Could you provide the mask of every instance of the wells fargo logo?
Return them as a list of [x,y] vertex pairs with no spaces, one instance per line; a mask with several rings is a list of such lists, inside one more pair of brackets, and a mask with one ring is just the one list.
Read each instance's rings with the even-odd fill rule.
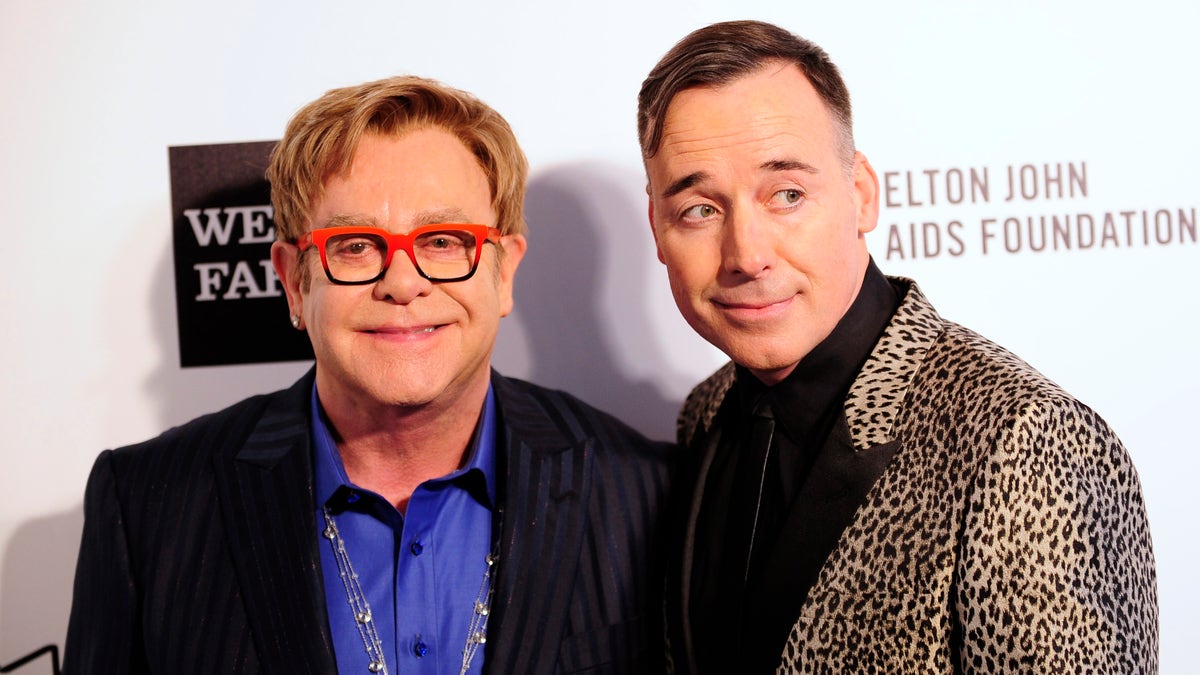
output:
[[270,248],[276,234],[265,171],[274,142],[258,142],[169,148],[171,178],[176,299],[181,366],[187,367],[312,359],[312,351],[306,335],[291,328],[283,288],[270,262]]
[[276,237],[273,222],[273,208],[269,205],[216,207],[184,209],[183,214],[199,247],[252,246],[259,249],[264,244],[268,252],[267,258],[253,261],[241,260],[193,263],[193,268],[198,275],[199,293],[194,297],[197,301],[234,300],[253,298],[280,297],[283,293],[269,256],[269,247]]

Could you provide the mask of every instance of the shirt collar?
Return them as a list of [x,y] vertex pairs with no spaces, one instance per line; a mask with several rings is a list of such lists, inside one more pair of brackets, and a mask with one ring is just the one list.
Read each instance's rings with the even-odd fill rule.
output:
[[[479,502],[491,510],[496,503],[496,409],[493,389],[490,382],[484,404],[467,452],[466,460],[461,468],[445,476],[429,480],[425,484],[452,483],[465,489]],[[311,431],[314,442],[314,485],[316,504],[323,505],[343,501],[334,497],[347,491],[369,492],[350,481],[345,471],[344,464],[319,399],[314,381],[311,398]]]

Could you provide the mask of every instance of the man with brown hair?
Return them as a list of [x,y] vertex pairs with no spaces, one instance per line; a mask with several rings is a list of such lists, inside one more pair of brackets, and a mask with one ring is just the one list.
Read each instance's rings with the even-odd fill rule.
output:
[[550,673],[588,671],[657,672],[663,654],[656,546],[659,508],[667,489],[670,451],[571,396],[498,375],[489,365],[499,322],[513,308],[513,278],[527,246],[522,212],[527,163],[507,122],[475,97],[429,80],[399,77],[331,91],[295,114],[268,168],[278,234],[271,256],[287,294],[292,326],[309,334],[316,367],[288,390],[251,398],[143,443],[100,454],[89,480],[65,667],[79,673]]
[[693,328],[733,360],[693,391],[680,414],[679,440],[690,452],[666,594],[672,661],[676,671],[716,673],[811,672],[859,673],[1058,672],[1149,673],[1157,669],[1157,614],[1154,562],[1138,477],[1122,444],[1100,417],[1012,354],[938,315],[912,280],[884,277],[869,257],[865,239],[879,217],[879,188],[874,169],[853,143],[850,97],[835,65],[819,47],[771,24],[745,21],[711,25],[686,36],[652,69],[639,94],[638,131],[648,179],[649,213],[659,258],[666,265],[676,305]]

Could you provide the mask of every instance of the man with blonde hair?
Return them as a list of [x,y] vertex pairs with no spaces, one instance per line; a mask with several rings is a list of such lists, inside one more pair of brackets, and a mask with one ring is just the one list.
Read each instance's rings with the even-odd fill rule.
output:
[[294,115],[268,169],[277,228],[271,259],[286,290],[292,325],[311,339],[316,366],[288,390],[251,398],[141,444],[100,454],[88,483],[83,536],[65,659],[67,671],[86,673],[537,673],[659,670],[662,651],[655,549],[659,508],[668,487],[669,450],[566,394],[501,376],[490,368],[499,321],[513,309],[513,279],[526,249],[523,203],[527,163],[506,121],[476,97],[429,80],[399,77],[331,91]]

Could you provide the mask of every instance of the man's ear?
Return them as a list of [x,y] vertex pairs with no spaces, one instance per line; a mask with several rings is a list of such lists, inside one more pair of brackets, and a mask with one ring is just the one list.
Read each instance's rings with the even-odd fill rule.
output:
[[864,154],[856,151],[854,158],[853,177],[853,193],[856,205],[857,228],[860,236],[874,230],[878,223],[879,209],[879,184],[875,171]]
[[513,292],[515,274],[525,254],[527,247],[527,241],[523,234],[502,235],[500,242],[503,249],[502,255],[498,255],[499,272],[498,281],[498,289],[500,308],[500,316],[508,316],[514,307]]
[[276,274],[284,288],[289,308],[289,312],[292,317],[298,317],[299,323],[295,328],[302,329],[304,324],[303,301],[303,294],[301,288],[302,274],[300,268],[299,249],[294,245],[275,240],[271,248],[271,259]]

